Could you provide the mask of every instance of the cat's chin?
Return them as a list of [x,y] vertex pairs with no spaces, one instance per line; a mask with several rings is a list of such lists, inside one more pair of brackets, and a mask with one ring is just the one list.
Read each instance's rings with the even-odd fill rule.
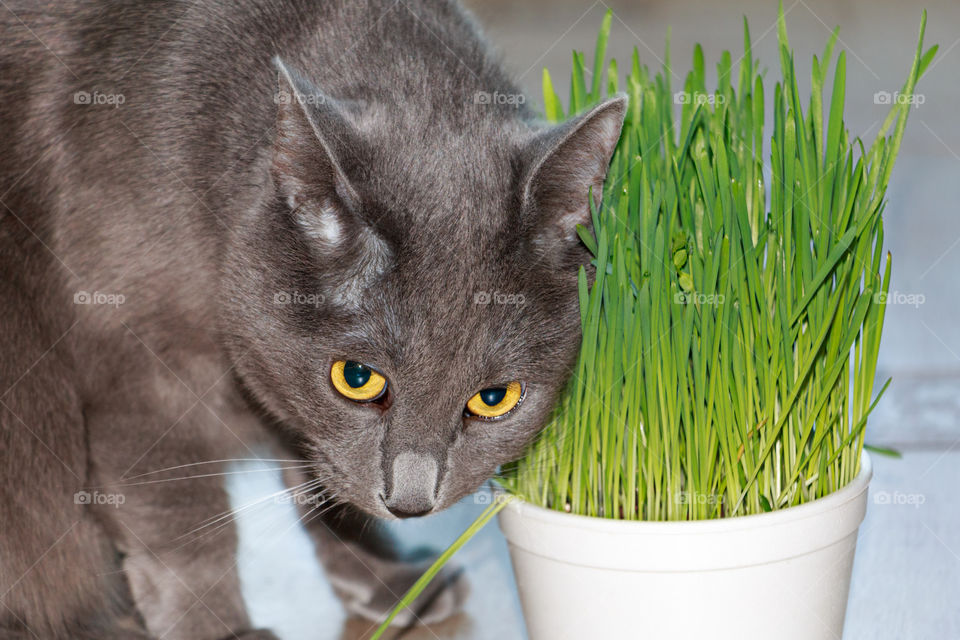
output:
[[398,521],[413,518],[425,517],[436,514],[447,507],[439,505],[427,511],[412,513],[396,513],[387,508],[381,500],[379,505],[366,501],[359,502],[347,500],[344,505],[365,515],[379,520],[390,521]]
[[373,499],[360,499],[344,498],[342,504],[363,514],[380,520],[391,521],[397,521],[431,516],[446,510],[455,504],[461,499],[469,495],[469,493],[455,500],[439,499],[429,508],[416,511],[405,511],[401,509],[392,509],[388,507],[382,496],[378,495]]

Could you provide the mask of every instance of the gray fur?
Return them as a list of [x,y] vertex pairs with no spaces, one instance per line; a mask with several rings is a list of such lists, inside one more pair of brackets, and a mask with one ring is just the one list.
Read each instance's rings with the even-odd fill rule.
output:
[[[588,256],[574,234],[576,223],[588,224],[587,190],[599,191],[626,108],[619,97],[560,127],[544,127],[521,105],[490,103],[477,96],[519,94],[463,10],[449,0],[300,0],[15,2],[0,11],[0,170],[0,457],[4,461],[0,489],[0,638],[267,638],[270,632],[250,630],[235,571],[235,533],[229,523],[210,536],[191,536],[197,527],[229,508],[217,460],[247,457],[264,445],[312,464],[307,477],[323,481],[322,494],[343,505],[335,518],[310,512],[322,559],[350,611],[380,617],[393,600],[365,567],[380,567],[394,591],[413,579],[362,522],[392,516],[385,499],[404,512],[444,509],[477,488],[499,465],[517,457],[542,426],[576,355],[579,337],[575,273]],[[336,394],[329,381],[330,364],[340,358],[372,364],[390,380],[387,402],[360,406]],[[464,418],[464,404],[477,390],[513,380],[527,383],[524,404],[500,422]],[[123,505],[85,504],[74,499],[79,490],[124,497]],[[461,595],[432,598],[434,619],[452,611]],[[368,555],[368,562],[342,562],[347,547]],[[417,474],[436,471],[433,486]]]

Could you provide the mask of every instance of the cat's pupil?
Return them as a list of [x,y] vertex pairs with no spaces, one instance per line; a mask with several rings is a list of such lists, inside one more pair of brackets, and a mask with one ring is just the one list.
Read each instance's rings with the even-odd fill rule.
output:
[[343,376],[347,384],[353,388],[358,388],[362,387],[369,381],[371,374],[371,370],[367,367],[357,362],[351,361],[346,361],[344,365]]
[[480,396],[484,403],[489,406],[495,406],[501,402],[506,395],[507,389],[503,387],[498,388],[493,388],[485,389],[480,392]]

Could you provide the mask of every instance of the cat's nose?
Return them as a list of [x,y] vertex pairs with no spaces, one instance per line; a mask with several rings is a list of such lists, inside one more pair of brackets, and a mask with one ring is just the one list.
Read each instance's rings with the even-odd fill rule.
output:
[[438,478],[438,463],[431,455],[408,451],[398,455],[393,462],[388,495],[381,497],[387,509],[396,517],[403,518],[422,516],[433,510]]
[[415,512],[411,512],[405,511],[401,509],[388,506],[387,507],[391,514],[401,519],[406,518],[419,517],[428,514],[432,509],[432,507],[419,511]]

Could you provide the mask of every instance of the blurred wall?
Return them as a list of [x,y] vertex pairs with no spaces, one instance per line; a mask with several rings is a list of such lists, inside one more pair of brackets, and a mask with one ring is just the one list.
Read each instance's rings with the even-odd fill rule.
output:
[[[960,224],[960,129],[954,117],[960,107],[960,3],[956,0],[929,1],[926,45],[940,44],[938,56],[917,89],[922,102],[913,111],[889,191],[890,203],[885,213],[887,245],[894,257],[892,290],[913,301],[922,296],[922,305],[889,305],[881,361],[884,371],[927,373],[960,372],[960,335],[953,329],[960,312]],[[710,2],[704,0],[554,1],[466,0],[537,108],[542,104],[540,85],[542,69],[548,67],[561,99],[568,100],[571,49],[583,50],[591,61],[597,30],[608,7],[615,11],[609,51],[625,67],[635,46],[643,63],[656,70],[662,63],[667,34],[670,29],[675,88],[691,66],[692,46],[701,42],[709,70],[725,48],[730,50],[735,61],[742,53],[742,18],[748,16],[755,57],[767,68],[768,88],[779,75],[776,36],[777,2],[753,0]],[[834,26],[840,26],[838,47],[847,51],[846,123],[852,134],[870,141],[890,108],[874,99],[877,92],[896,92],[907,75],[913,58],[923,4],[886,0],[784,0],[788,31],[796,56],[797,70],[806,92],[812,56],[821,52]]]

